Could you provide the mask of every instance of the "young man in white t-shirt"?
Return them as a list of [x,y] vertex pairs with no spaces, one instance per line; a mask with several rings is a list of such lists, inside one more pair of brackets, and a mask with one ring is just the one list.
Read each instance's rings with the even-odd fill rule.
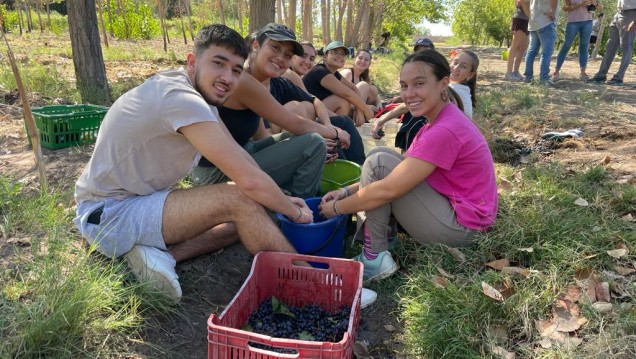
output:
[[[267,214],[265,207],[283,214],[298,224],[313,222],[313,214],[302,199],[285,196],[274,182],[232,138],[219,118],[217,109],[232,93],[242,72],[248,49],[241,36],[235,31],[223,25],[211,25],[202,29],[195,40],[194,53],[188,54],[186,69],[157,74],[120,97],[109,110],[102,124],[92,157],[76,184],[77,216],[74,221],[82,234],[100,253],[115,258],[123,256],[139,280],[146,281],[176,301],[181,298],[182,292],[175,269],[176,262],[214,251],[240,240],[250,252],[269,251],[296,252]],[[188,174],[202,154],[223,171],[234,182],[175,190],[176,183]]]

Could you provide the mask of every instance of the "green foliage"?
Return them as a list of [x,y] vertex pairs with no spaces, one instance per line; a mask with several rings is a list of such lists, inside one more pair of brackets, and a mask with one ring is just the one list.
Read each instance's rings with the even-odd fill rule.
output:
[[[52,98],[62,97],[68,99],[79,100],[79,95],[74,85],[53,66],[46,66],[30,61],[26,64],[21,66],[18,63],[22,81],[27,91],[32,92],[38,92],[45,97]],[[0,84],[7,89],[17,89],[17,84],[12,70],[8,63],[0,64]]]
[[464,41],[474,45],[494,41],[500,45],[510,37],[510,20],[514,11],[514,2],[507,0],[461,0],[456,6],[453,13],[453,18],[451,27],[454,35]]
[[[440,0],[416,1],[393,0],[391,1],[382,1],[386,6],[383,15],[384,21],[380,29],[376,30],[389,31],[393,39],[404,40],[414,33],[418,24],[425,19],[432,22],[436,22],[447,19],[446,7],[444,1]],[[420,16],[413,16],[417,14]]]
[[116,2],[111,2],[111,10],[110,14],[107,12],[105,2],[103,5],[103,9],[105,26],[110,30],[110,21],[108,17],[110,15],[112,19],[113,32],[116,37],[123,39],[149,39],[161,34],[159,19],[154,18],[154,5],[143,2],[136,2],[132,0],[124,0],[122,10]]

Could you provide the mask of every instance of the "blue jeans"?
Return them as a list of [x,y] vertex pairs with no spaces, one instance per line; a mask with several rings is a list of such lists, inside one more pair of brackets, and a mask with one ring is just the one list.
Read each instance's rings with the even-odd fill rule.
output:
[[356,163],[362,165],[366,158],[364,151],[363,141],[352,119],[347,116],[331,116],[330,121],[333,125],[347,132],[350,136],[350,144],[349,148],[345,150],[341,149],[339,153],[339,158],[348,160]]
[[579,64],[582,70],[587,67],[589,42],[590,40],[592,29],[592,20],[587,21],[573,22],[567,22],[564,40],[564,42],[557,57],[556,68],[557,72],[560,69],[578,33],[579,36]]
[[527,82],[531,81],[533,78],[533,66],[535,58],[537,55],[541,46],[542,52],[540,66],[540,81],[545,81],[550,79],[550,63],[553,52],[557,34],[556,33],[556,25],[553,23],[550,24],[536,31],[530,31],[528,52],[527,52],[525,64],[525,71],[524,75]]

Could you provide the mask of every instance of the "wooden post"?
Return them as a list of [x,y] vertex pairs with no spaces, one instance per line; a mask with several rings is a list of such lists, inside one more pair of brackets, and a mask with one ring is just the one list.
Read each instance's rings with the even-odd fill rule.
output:
[[[600,26],[598,34],[591,57],[592,61],[596,60],[598,53],[600,47],[602,43],[604,30],[605,28],[605,23],[604,21],[600,21]],[[606,19],[605,18],[604,16],[602,20]]]
[[24,111],[24,116],[25,122],[30,138],[35,157],[36,165],[38,169],[40,180],[40,187],[43,192],[48,192],[48,185],[44,161],[38,133],[30,106],[28,102],[27,92],[24,88],[18,68],[10,45],[7,38],[3,35],[7,48],[8,57],[16,80]]

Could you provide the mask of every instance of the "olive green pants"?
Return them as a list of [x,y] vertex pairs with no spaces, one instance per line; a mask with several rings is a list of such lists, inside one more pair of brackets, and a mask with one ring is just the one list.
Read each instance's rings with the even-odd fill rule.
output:
[[[252,156],[261,169],[271,177],[279,187],[293,196],[304,198],[315,197],[319,192],[323,167],[326,156],[326,148],[325,143],[321,136],[315,133],[309,133],[298,136],[286,132],[256,141],[250,141],[244,145],[244,149]],[[190,174],[189,178],[196,185],[223,183],[231,180],[217,167],[208,167],[196,166]]]

